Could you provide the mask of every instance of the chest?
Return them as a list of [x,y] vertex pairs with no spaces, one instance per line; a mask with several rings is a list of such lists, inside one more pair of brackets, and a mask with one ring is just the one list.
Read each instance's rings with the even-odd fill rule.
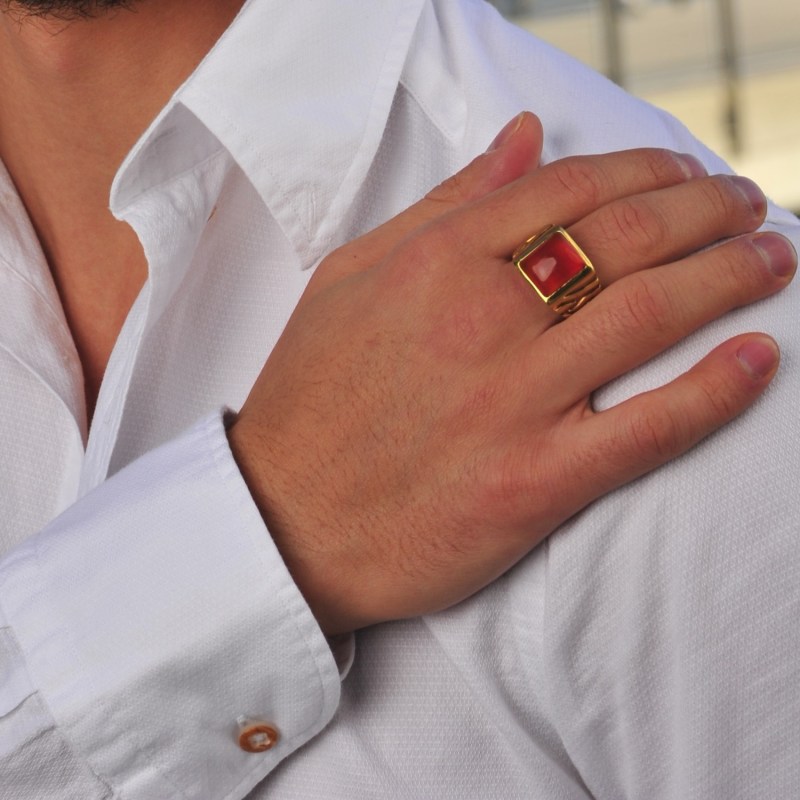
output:
[[91,423],[101,384],[112,352],[127,317],[146,280],[148,269],[147,260],[135,232],[126,224],[114,220],[108,215],[93,227],[87,220],[88,234],[51,254],[48,260],[65,318],[81,364],[87,422]]
[[[31,230],[21,237],[21,216],[0,222],[0,237],[6,236],[0,268],[0,449],[9,456],[0,463],[0,549],[5,551],[41,527],[76,499],[135,458],[177,435],[202,415],[226,405],[236,409],[243,402],[307,282],[308,274],[296,267],[296,258],[249,182],[234,170],[220,188],[216,213],[208,221],[205,215],[195,236],[180,243],[174,235],[178,225],[140,230],[151,274],[134,298],[118,305],[121,315],[102,312],[103,300],[80,288],[59,292]],[[85,401],[87,368],[95,370],[96,406],[89,427]],[[78,341],[88,342],[81,352]]]

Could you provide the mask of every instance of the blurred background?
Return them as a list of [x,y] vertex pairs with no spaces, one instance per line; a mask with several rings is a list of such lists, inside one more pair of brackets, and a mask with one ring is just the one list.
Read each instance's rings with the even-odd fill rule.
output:
[[602,72],[633,93],[665,109],[681,119],[695,135],[723,156],[737,172],[755,179],[774,201],[800,214],[800,0],[492,0],[509,19]]

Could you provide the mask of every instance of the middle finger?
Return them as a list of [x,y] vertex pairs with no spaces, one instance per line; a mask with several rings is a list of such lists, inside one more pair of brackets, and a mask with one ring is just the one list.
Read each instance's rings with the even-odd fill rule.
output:
[[659,190],[631,196],[610,203],[571,225],[570,232],[586,251],[597,270],[603,285],[608,285],[634,271],[672,262],[684,257],[719,240],[755,231],[763,221],[766,211],[766,198],[756,184],[745,177],[718,175]]

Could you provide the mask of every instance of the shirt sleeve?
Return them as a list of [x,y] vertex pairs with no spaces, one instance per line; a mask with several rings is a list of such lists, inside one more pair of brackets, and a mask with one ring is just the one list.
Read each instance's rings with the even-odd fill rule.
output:
[[[594,395],[598,412],[671,380],[728,337],[758,329],[772,334],[782,347],[782,366],[776,379],[755,407],[680,459],[594,503],[555,534],[532,558],[545,564],[543,607],[516,609],[520,639],[535,657],[519,664],[542,701],[569,763],[590,796],[599,800],[735,798],[745,800],[796,796],[800,778],[800,508],[796,483],[800,472],[800,427],[796,409],[800,386],[800,288],[796,283],[777,296],[729,314]],[[712,173],[731,171],[670,116],[634,98],[566,56],[508,26],[482,4],[466,2],[459,13],[443,2],[436,4],[445,26],[460,25],[471,44],[444,55],[471,108],[476,147],[503,118],[527,107],[542,116],[547,158],[643,146],[660,146],[698,155]],[[770,205],[766,226],[784,233],[800,250],[800,226],[793,214]],[[412,91],[424,91],[411,75]]]
[[[341,679],[331,650],[278,554],[232,458],[219,413],[121,471],[7,556],[0,567],[0,794],[11,791],[16,800],[53,798],[236,798],[244,796],[275,765],[322,729],[336,710]],[[262,753],[245,752],[238,744],[241,720],[263,721],[278,732],[277,744]]]
[[596,404],[601,409],[625,399],[631,392],[668,379],[664,371],[682,367],[737,329],[768,330],[782,344],[782,369],[763,398],[744,415],[681,458],[592,505],[555,535],[544,548],[546,583],[541,643],[543,669],[528,679],[545,683],[549,714],[572,763],[592,796],[599,800],[736,798],[740,800],[793,797],[800,782],[800,515],[796,480],[800,473],[800,429],[795,406],[800,386],[800,295],[790,288],[784,295],[745,310],[681,346],[677,352],[599,393]]

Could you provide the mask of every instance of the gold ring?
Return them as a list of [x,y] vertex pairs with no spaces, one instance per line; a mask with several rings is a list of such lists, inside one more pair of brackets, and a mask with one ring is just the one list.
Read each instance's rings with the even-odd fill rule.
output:
[[602,289],[593,265],[585,254],[564,228],[551,224],[540,233],[527,240],[514,251],[512,261],[541,298],[557,313],[565,317],[570,315],[582,307]]

